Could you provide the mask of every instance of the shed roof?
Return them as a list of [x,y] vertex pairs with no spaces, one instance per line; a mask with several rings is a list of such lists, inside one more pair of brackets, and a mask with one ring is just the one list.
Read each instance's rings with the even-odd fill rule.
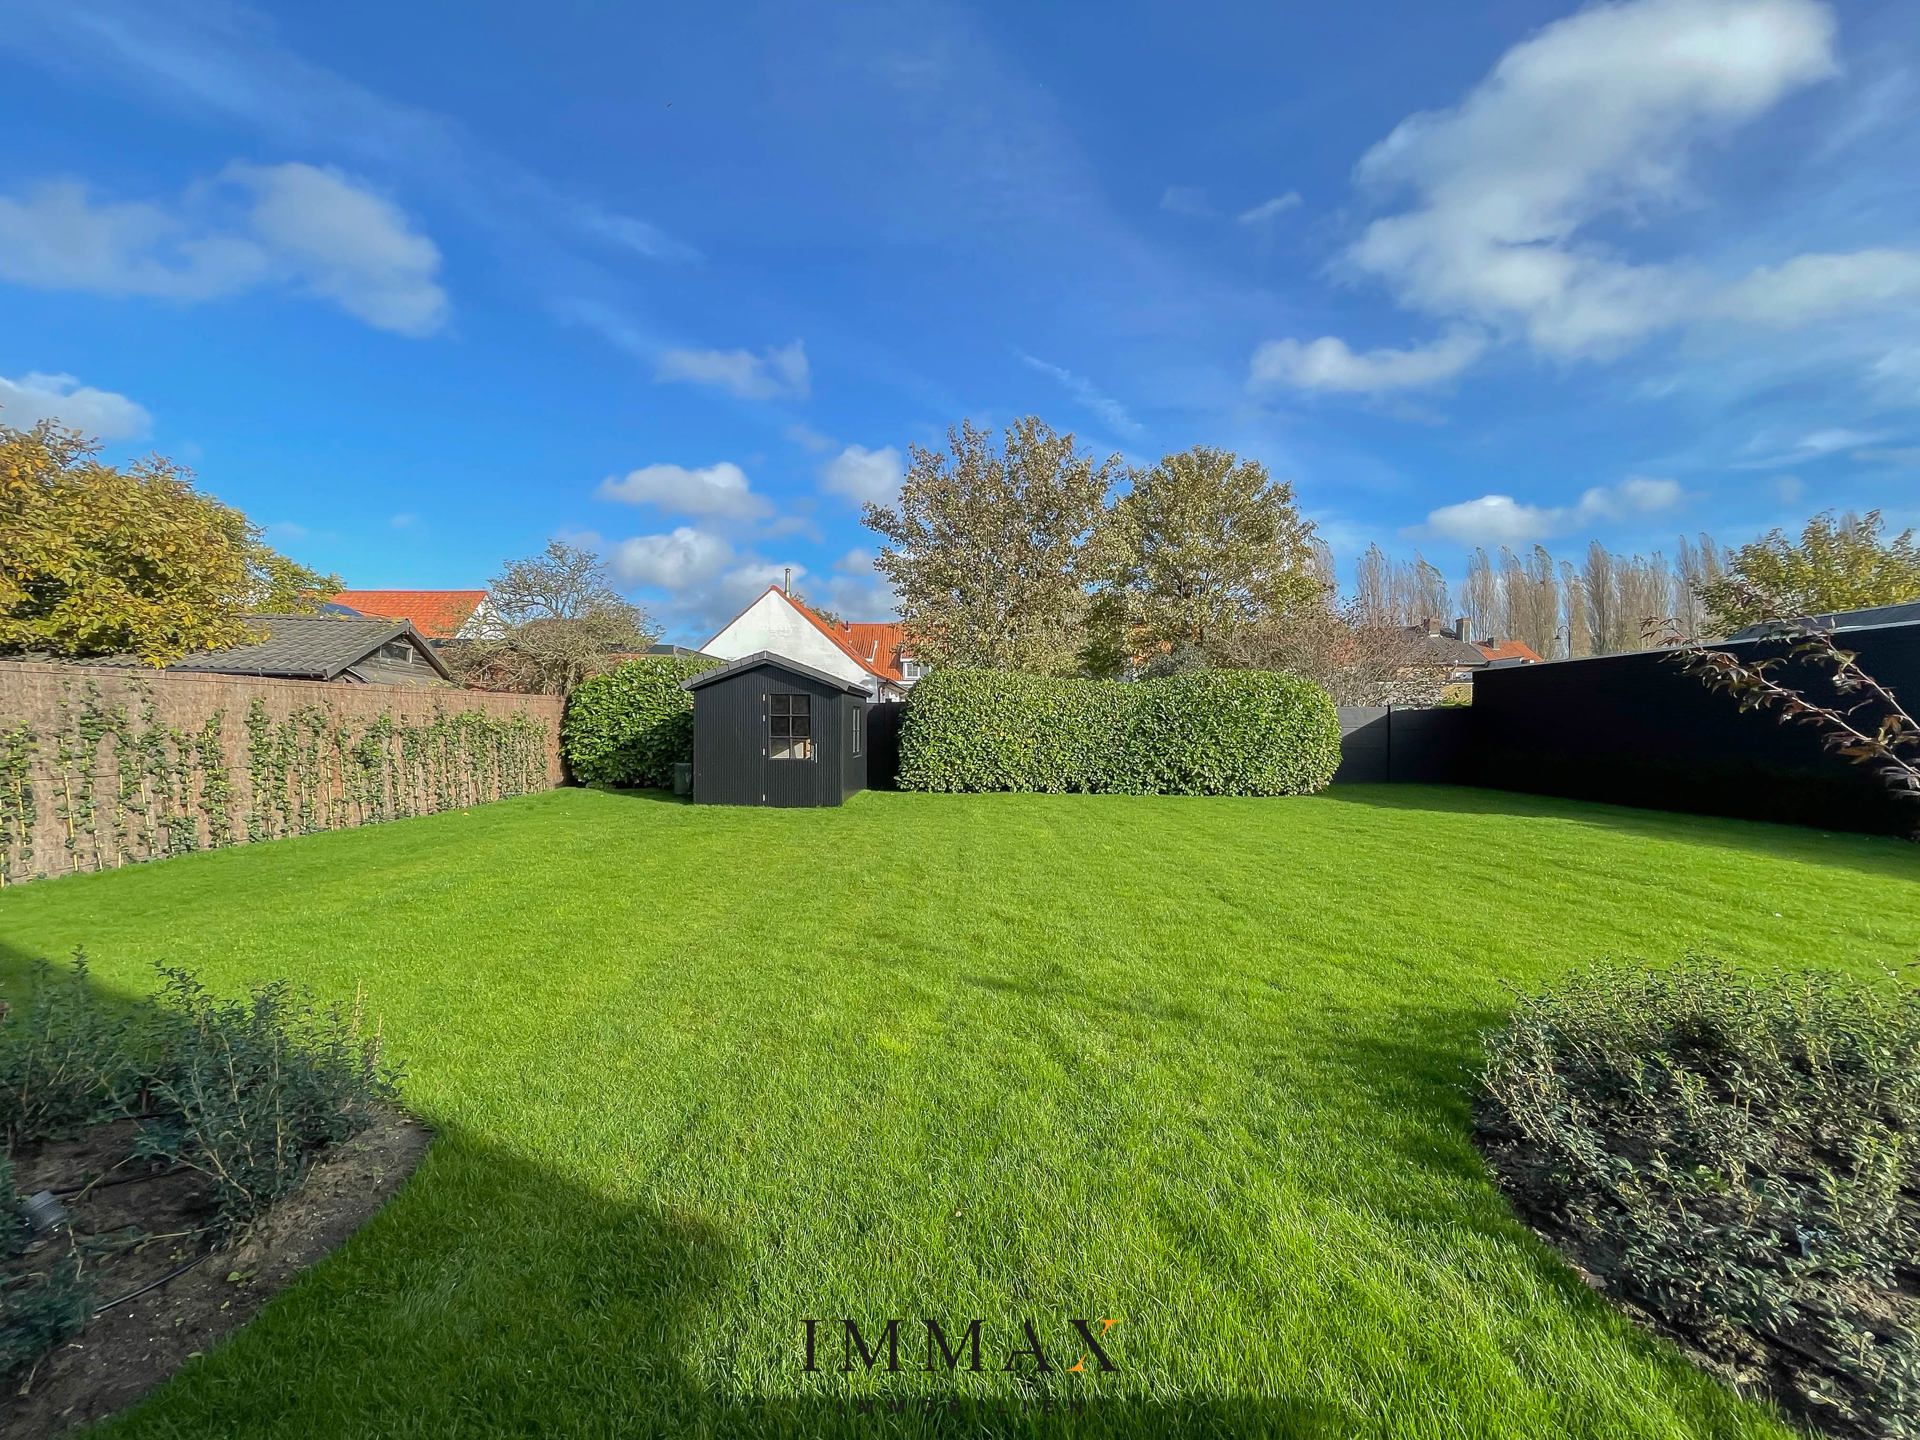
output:
[[[267,614],[248,616],[248,621],[267,633],[261,641],[191,654],[164,668],[169,670],[296,679],[332,680],[388,642],[405,637],[443,680],[452,677],[433,649],[410,624],[368,617],[345,617],[323,614]],[[95,664],[137,663],[133,657],[115,657],[87,662]]]
[[681,682],[681,689],[692,691],[744,672],[764,666],[770,666],[813,680],[842,692],[865,699],[868,693],[862,686],[770,651],[760,651],[699,674]]

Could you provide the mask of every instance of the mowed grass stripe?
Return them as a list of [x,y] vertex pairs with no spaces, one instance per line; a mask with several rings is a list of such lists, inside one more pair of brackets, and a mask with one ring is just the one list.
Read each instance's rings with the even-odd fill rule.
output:
[[[721,810],[577,790],[0,893],[5,964],[86,946],[103,988],[142,993],[152,959],[193,966],[222,991],[281,976],[343,998],[363,983],[420,1111],[442,1132],[423,1170],[370,1228],[110,1433],[121,1435],[1192,1433],[1448,1436],[1785,1435],[1594,1298],[1509,1215],[1471,1149],[1467,1089],[1479,1030],[1498,1020],[1510,992],[1602,955],[1671,957],[1692,946],[1749,966],[1903,964],[1920,938],[1920,851],[1889,841],[1472,792],[1395,786],[1292,800],[865,794],[836,812]],[[987,1374],[803,1375],[801,1319],[988,1318]],[[1015,1377],[996,1368],[1025,1315],[1066,1351],[1065,1317],[1114,1315],[1118,1374]],[[1009,1401],[986,1416],[857,1415],[844,1400],[871,1393]],[[1094,1399],[1066,1416],[1025,1403],[1044,1395]]]

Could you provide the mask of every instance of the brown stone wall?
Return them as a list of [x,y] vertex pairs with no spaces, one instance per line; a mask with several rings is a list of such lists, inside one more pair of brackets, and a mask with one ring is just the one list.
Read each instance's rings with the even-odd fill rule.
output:
[[[187,851],[454,808],[560,784],[560,698],[427,687],[343,684],[101,667],[0,662],[0,883],[103,868]],[[492,723],[517,717],[527,723],[511,729]]]

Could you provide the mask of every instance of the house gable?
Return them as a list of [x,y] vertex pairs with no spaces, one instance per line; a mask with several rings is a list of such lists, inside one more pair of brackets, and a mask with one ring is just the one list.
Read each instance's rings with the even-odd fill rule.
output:
[[776,586],[771,586],[700,649],[706,654],[732,661],[763,652],[784,657],[860,686],[870,694],[877,694],[888,684],[886,677],[856,657],[818,620]]

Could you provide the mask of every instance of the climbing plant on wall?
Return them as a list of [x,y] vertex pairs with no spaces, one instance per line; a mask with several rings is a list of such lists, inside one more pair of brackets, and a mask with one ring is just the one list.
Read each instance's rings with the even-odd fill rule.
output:
[[[167,723],[149,685],[135,680],[124,703],[109,703],[93,681],[64,687],[50,735],[39,734],[31,724],[0,716],[0,884],[38,874],[106,868],[203,849],[424,814],[538,790],[546,785],[550,727],[534,715],[436,707],[429,717],[341,714],[315,703],[276,718],[259,697],[247,706],[243,740],[229,752],[224,712],[215,712],[190,729]],[[35,850],[56,844],[57,857]]]
[[30,866],[33,858],[33,834],[36,811],[36,793],[33,781],[33,762],[37,747],[37,738],[31,727],[22,722],[8,726],[0,723],[0,884],[5,884],[9,876]]

